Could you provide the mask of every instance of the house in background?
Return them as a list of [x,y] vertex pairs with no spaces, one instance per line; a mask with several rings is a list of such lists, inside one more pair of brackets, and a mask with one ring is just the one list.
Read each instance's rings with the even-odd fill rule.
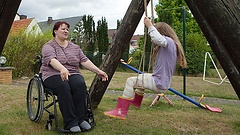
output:
[[133,35],[133,37],[132,37],[130,42],[129,53],[131,54],[138,48],[139,48],[138,42],[141,37],[143,37],[143,35]]
[[52,17],[48,17],[48,19],[46,21],[40,22],[38,24],[43,32],[44,33],[49,30],[52,31],[54,24],[58,21],[64,21],[70,24],[69,33],[70,37],[73,32],[76,25],[81,21],[83,16],[77,16],[75,17],[64,18],[53,20],[53,18]]
[[9,34],[10,36],[15,34],[19,34],[20,32],[24,32],[23,33],[28,35],[29,34],[35,35],[42,34],[43,34],[35,18],[27,18],[27,16],[25,15],[20,15],[18,14],[16,15],[10,30]]
[[[143,37],[143,35],[133,35],[130,42],[129,51],[130,54],[134,52],[139,46],[138,47],[138,42],[141,37]],[[116,35],[117,29],[108,29],[108,34],[109,42],[109,46],[111,44],[114,37]]]
[[108,29],[108,33],[109,45],[111,44],[114,37],[117,31],[117,29]]

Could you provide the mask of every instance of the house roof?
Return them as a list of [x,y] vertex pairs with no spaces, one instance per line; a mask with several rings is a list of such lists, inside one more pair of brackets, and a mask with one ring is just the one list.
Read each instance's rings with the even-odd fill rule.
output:
[[28,18],[30,19],[26,19],[18,20],[14,21],[11,27],[9,34],[10,35],[16,34],[21,31],[25,31],[28,27],[34,18]]
[[[78,22],[79,23],[82,19],[82,16],[75,16],[77,17],[72,17],[59,19],[53,20],[50,16],[47,21],[39,22],[38,24],[41,29],[43,33],[47,31],[48,30],[52,30],[54,24],[58,21],[67,21],[65,22],[69,23],[70,26],[69,31],[71,33],[73,32],[74,28]],[[50,17],[50,21],[49,19]]]
[[140,38],[144,36],[145,35],[133,35],[131,39],[131,40],[138,41]]

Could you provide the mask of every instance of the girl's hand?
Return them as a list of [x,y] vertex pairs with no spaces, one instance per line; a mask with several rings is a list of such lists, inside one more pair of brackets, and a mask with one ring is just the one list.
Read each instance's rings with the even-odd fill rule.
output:
[[153,25],[151,21],[148,17],[147,17],[144,18],[144,23],[147,28],[148,28]]

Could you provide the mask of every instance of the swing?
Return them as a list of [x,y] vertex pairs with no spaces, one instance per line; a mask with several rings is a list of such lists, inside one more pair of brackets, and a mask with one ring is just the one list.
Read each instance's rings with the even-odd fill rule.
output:
[[[136,93],[136,89],[138,89],[142,91],[144,91],[145,90],[144,85],[144,73],[145,69],[144,71],[145,63],[145,50],[147,42],[147,36],[148,34],[146,28],[145,26],[144,37],[144,44],[141,58],[139,68],[137,74],[138,74],[137,77],[136,82],[133,88],[134,88]],[[163,97],[169,104],[173,106],[173,103],[162,93],[158,93],[156,97],[153,101],[150,106],[152,106],[161,98],[159,97]],[[151,63],[152,63],[151,59],[153,51],[153,47],[152,46],[154,45],[151,45],[151,48],[150,57],[148,71],[149,72],[151,68]],[[151,15],[152,13],[151,21],[154,22],[154,17],[153,4],[153,0],[151,0]],[[142,74],[142,86],[137,86],[139,74]],[[145,14],[146,18],[148,16],[147,11],[147,4],[146,0],[144,0],[144,4]],[[142,71],[144,72],[140,73],[141,69],[142,66]]]

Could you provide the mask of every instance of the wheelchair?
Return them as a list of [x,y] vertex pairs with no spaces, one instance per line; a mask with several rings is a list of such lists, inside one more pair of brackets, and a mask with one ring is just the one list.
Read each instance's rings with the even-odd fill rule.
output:
[[[57,96],[53,94],[53,90],[52,90],[48,88],[44,87],[43,82],[41,78],[41,74],[35,74],[33,78],[29,81],[27,92],[26,100],[28,115],[31,121],[38,123],[41,119],[45,110],[48,114],[48,120],[46,121],[45,128],[47,130],[51,130],[53,125],[53,119],[55,123],[55,128],[58,132],[63,133],[70,133],[70,131],[59,128],[58,123],[57,109],[57,105],[58,99],[57,101]],[[88,91],[86,91],[86,96],[87,117],[86,121],[91,125],[92,129],[96,124],[94,120],[94,116],[92,108],[90,96]],[[52,110],[50,108],[53,106]]]

